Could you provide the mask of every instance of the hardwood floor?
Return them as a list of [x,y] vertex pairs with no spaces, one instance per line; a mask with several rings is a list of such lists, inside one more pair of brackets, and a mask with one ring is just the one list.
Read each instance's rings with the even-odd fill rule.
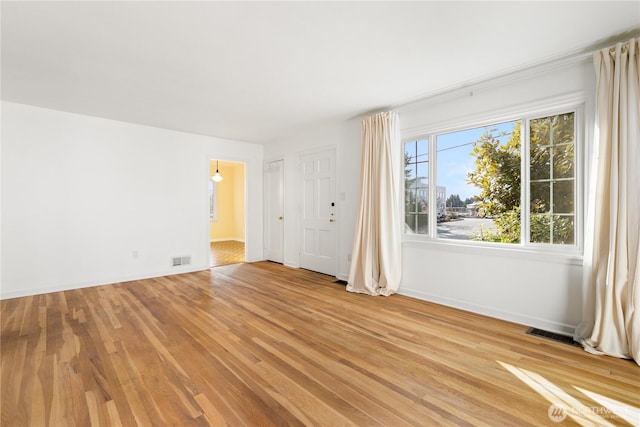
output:
[[210,266],[212,267],[231,264],[241,263],[245,261],[245,246],[244,242],[231,240],[227,241],[210,242]]
[[[525,334],[525,327],[397,295],[386,298],[348,293],[328,276],[268,263],[230,265],[200,272],[1,301],[1,426],[176,425],[249,425],[387,426],[476,425],[482,426],[597,425],[629,425],[638,420],[640,369],[631,361],[591,355],[578,348]],[[558,402],[570,408],[550,415],[570,415],[558,425],[549,418],[550,404]]]

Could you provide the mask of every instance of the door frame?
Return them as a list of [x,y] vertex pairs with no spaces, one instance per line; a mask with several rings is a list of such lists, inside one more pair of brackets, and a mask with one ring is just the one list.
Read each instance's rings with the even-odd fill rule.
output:
[[[210,254],[210,227],[209,184],[211,177],[211,161],[214,160],[224,161],[244,164],[244,179],[243,186],[244,210],[243,214],[244,218],[244,256],[245,262],[249,262],[248,258],[249,248],[249,239],[251,239],[247,232],[248,216],[248,188],[247,184],[248,180],[248,159],[224,155],[206,154],[206,164],[205,168],[206,174],[203,182],[205,189],[204,193],[206,202],[205,205],[206,219],[205,230],[207,231],[202,234],[206,236],[206,247],[203,252],[206,256],[207,264],[209,264]],[[213,268],[209,265],[208,269]]]

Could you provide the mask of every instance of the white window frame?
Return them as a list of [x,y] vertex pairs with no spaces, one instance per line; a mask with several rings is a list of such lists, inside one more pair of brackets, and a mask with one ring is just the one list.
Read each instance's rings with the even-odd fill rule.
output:
[[[429,221],[428,233],[424,234],[407,233],[404,228],[405,208],[405,198],[401,197],[402,227],[403,242],[411,245],[434,244],[456,247],[483,248],[491,248],[501,251],[534,253],[563,254],[581,261],[583,251],[584,217],[583,208],[584,190],[584,153],[585,149],[584,128],[584,98],[581,93],[560,99],[550,100],[524,105],[495,114],[490,113],[478,115],[467,120],[463,118],[446,123],[436,124],[408,132],[403,132],[401,148],[404,157],[405,143],[421,140],[428,140],[429,158],[428,170],[429,176]],[[521,234],[520,243],[502,243],[467,240],[456,240],[437,237],[436,201],[437,197],[437,154],[436,139],[438,135],[466,130],[521,119],[521,212],[526,212],[521,221]],[[530,216],[529,188],[530,184],[529,149],[529,120],[561,114],[574,111],[575,145],[575,192],[574,245],[567,245],[529,242]],[[403,166],[401,183],[403,196],[405,191],[404,168]]]

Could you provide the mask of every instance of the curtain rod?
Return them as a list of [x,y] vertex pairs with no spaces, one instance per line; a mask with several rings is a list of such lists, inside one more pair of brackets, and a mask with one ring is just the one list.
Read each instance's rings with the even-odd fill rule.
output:
[[640,28],[635,28],[625,32],[585,47],[584,46],[564,53],[552,56],[530,63],[517,66],[488,75],[487,75],[442,89],[438,89],[411,98],[387,108],[393,110],[401,109],[412,104],[421,102],[436,98],[465,89],[478,88],[486,86],[494,82],[498,82],[502,83],[512,81],[508,78],[516,79],[523,77],[529,72],[549,70],[565,67],[588,60],[592,57],[593,53],[601,49],[615,45],[617,43],[627,41],[632,38],[640,36]]
[[489,75],[487,75],[458,84],[447,87],[443,89],[439,89],[414,97],[395,105],[389,108],[394,110],[401,109],[412,104],[426,101],[450,94],[465,89],[479,89],[493,84],[502,84],[525,77],[530,73],[567,67],[590,59],[593,53],[592,51],[567,56],[566,54],[534,63],[531,63],[505,70]]

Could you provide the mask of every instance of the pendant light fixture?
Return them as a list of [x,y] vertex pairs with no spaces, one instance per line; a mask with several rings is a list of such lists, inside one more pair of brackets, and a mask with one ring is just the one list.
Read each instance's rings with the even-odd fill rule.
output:
[[219,172],[218,167],[218,160],[216,160],[216,172],[214,176],[212,178],[213,181],[218,182],[222,181],[223,179],[223,178]]

